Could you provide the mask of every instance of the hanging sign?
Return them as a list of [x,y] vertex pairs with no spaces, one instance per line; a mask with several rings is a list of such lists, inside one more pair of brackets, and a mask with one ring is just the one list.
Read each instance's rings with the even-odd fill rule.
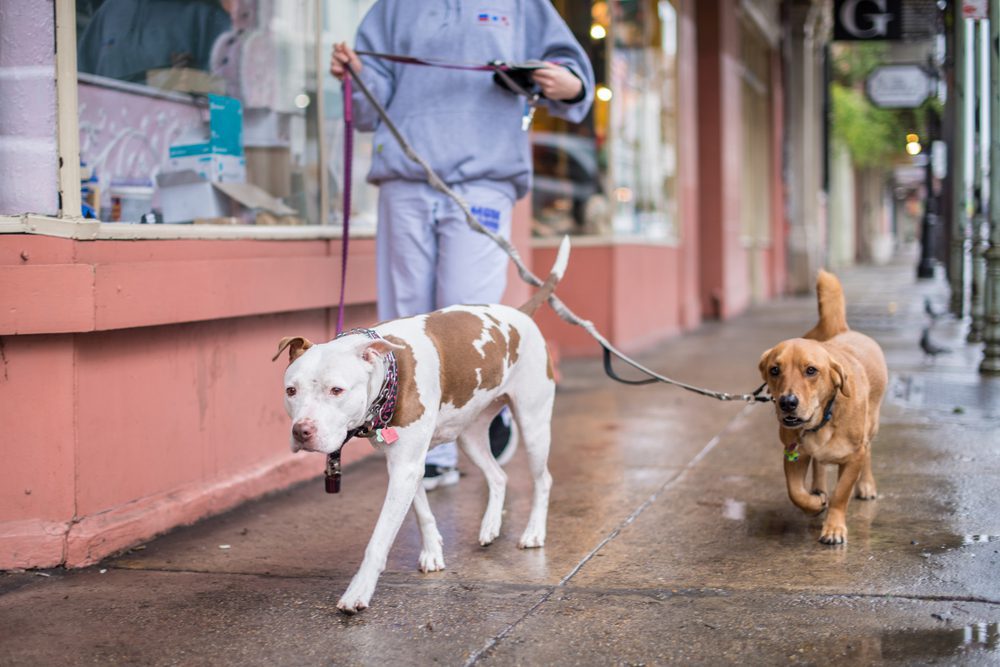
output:
[[931,93],[931,80],[926,70],[919,65],[884,65],[874,69],[866,81],[866,92],[872,103],[881,108],[914,108],[920,106]]

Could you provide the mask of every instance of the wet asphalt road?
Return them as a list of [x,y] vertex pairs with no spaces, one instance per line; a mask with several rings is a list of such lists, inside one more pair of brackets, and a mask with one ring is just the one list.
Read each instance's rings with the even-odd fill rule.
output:
[[[485,483],[468,462],[460,485],[434,491],[429,498],[445,541],[446,571],[427,575],[416,572],[420,536],[411,516],[403,526],[370,609],[355,617],[341,616],[334,606],[358,564],[382,501],[386,477],[381,459],[370,458],[346,469],[340,496],[327,496],[319,479],[173,533],[87,570],[0,574],[0,664],[172,664],[187,665],[426,664],[539,665],[602,664],[1000,664],[1000,380],[983,382],[975,371],[981,349],[963,344],[964,323],[943,320],[931,329],[936,342],[953,347],[953,353],[926,360],[918,345],[926,294],[942,309],[947,297],[941,281],[915,285],[910,260],[890,267],[856,269],[844,274],[851,326],[876,337],[886,352],[892,377],[873,457],[880,498],[849,505],[849,544],[831,548],[817,543],[822,519],[802,515],[786,498],[775,421],[769,405],[723,404],[669,387],[622,387],[605,379],[597,361],[566,361],[557,401],[551,468],[554,480],[546,548],[520,552],[515,544],[527,518],[530,483],[522,453],[507,466],[511,480],[501,537],[487,549],[477,546],[478,523],[485,504]],[[756,366],[760,353],[778,340],[803,333],[816,320],[813,298],[768,303],[739,318],[671,341],[641,358],[649,365],[693,383],[729,391],[746,391],[759,385]]]

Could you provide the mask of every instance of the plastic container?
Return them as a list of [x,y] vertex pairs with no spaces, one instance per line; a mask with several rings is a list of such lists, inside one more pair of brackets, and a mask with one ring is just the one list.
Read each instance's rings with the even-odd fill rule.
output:
[[151,184],[140,184],[130,183],[126,184],[112,183],[109,189],[111,203],[109,221],[118,222],[139,223],[143,215],[151,211],[153,198],[155,190]]

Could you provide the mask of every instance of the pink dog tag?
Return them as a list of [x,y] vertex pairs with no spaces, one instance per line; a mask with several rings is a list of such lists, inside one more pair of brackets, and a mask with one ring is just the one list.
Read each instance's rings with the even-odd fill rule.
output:
[[394,428],[390,427],[389,428],[379,429],[377,432],[378,440],[388,445],[390,445],[398,440],[398,435]]

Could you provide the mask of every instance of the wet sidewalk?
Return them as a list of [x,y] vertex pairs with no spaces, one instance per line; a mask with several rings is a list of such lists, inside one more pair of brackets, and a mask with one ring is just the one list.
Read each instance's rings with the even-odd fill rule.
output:
[[[522,452],[507,467],[511,480],[501,537],[487,549],[477,546],[478,524],[485,505],[485,482],[467,461],[461,483],[429,495],[444,541],[447,571],[426,575],[416,571],[420,537],[412,515],[405,521],[369,610],[350,618],[337,613],[336,603],[360,561],[382,501],[387,477],[381,459],[371,458],[346,469],[340,496],[327,496],[320,479],[171,534],[87,570],[0,575],[0,664],[352,665],[356,664],[537,665],[608,664],[998,664],[1000,651],[1000,381],[984,382],[976,372],[982,347],[964,345],[965,324],[943,319],[930,331],[936,342],[955,349],[931,361],[919,349],[925,295],[942,311],[948,294],[941,280],[916,285],[910,258],[889,267],[855,269],[843,274],[851,326],[879,339],[890,365],[891,382],[872,456],[880,497],[871,503],[853,500],[848,511],[849,544],[832,548],[817,543],[822,519],[803,516],[786,497],[775,421],[770,406],[721,403],[668,387],[626,387],[607,381],[597,361],[566,361],[557,400],[551,468],[554,479],[546,548],[521,552],[515,544],[527,518],[530,484]],[[815,323],[815,299],[798,297],[761,305],[742,317],[669,342],[641,360],[669,375],[724,391],[746,391],[759,385],[756,365],[762,351],[781,339],[801,334]]]

